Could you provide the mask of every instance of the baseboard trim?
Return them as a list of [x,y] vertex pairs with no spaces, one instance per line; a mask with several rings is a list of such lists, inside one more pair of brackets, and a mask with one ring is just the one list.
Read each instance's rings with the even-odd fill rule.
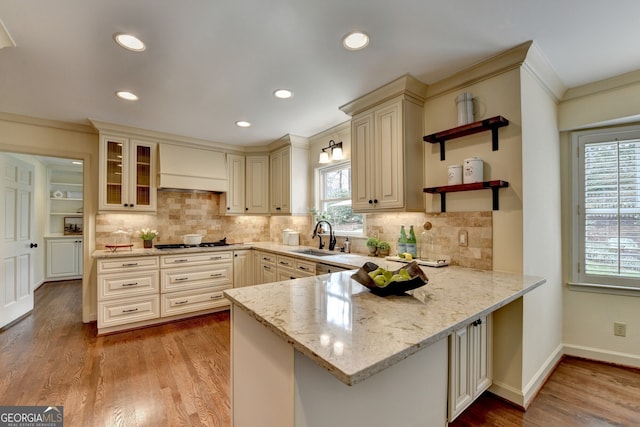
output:
[[526,409],[530,404],[549,378],[564,355],[564,345],[560,344],[555,350],[547,359],[523,389],[524,399],[524,408]]
[[521,410],[525,410],[524,403],[524,396],[523,392],[507,384],[499,382],[494,381],[488,390],[500,398],[521,409]]
[[581,358],[630,367],[640,368],[640,356],[638,355],[618,352],[589,347],[566,344],[564,346],[564,354]]

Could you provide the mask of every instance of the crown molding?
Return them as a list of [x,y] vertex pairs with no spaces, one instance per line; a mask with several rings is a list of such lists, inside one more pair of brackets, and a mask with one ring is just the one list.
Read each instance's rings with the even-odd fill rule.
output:
[[350,102],[339,107],[340,110],[349,115],[352,116],[376,106],[398,96],[403,95],[417,104],[423,106],[426,99],[428,86],[408,73]]
[[598,93],[636,86],[640,85],[640,70],[637,70],[606,79],[567,89],[561,101],[567,101],[593,95]]
[[45,127],[75,132],[93,134],[97,133],[94,127],[78,123],[74,123],[45,119],[22,115],[12,113],[0,112],[0,121],[10,122],[36,126]]

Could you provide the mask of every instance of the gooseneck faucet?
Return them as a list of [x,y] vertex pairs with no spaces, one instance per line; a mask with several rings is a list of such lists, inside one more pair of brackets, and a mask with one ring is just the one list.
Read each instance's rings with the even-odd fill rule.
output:
[[334,250],[336,243],[336,238],[333,232],[332,226],[327,220],[321,220],[316,223],[313,233],[312,238],[319,237],[319,249],[324,249],[324,244],[322,240],[322,236],[318,232],[319,226],[323,223],[327,224],[329,228],[329,250],[332,251]]

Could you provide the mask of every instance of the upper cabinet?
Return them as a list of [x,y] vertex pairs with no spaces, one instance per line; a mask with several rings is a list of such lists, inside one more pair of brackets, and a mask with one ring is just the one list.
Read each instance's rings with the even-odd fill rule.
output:
[[227,192],[222,194],[224,201],[221,205],[225,214],[269,214],[269,155],[249,155],[245,156],[233,154],[227,154],[227,170],[229,182],[229,188]]
[[276,142],[283,142],[289,144],[270,153],[270,214],[308,214],[309,206],[309,152],[308,141],[304,138],[288,135]]
[[100,170],[99,211],[127,211],[156,212],[156,197],[157,190],[156,181],[156,156],[157,144],[153,142],[141,141],[117,136],[101,135],[100,142]]
[[351,128],[352,205],[354,212],[415,211],[424,211],[424,198],[422,193],[423,171],[423,147],[422,140],[423,118],[423,107],[427,86],[409,75],[405,75],[381,88],[339,108],[353,117]]

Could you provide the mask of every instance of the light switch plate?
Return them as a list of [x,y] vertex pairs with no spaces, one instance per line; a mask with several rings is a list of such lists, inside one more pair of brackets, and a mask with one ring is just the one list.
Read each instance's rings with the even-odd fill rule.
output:
[[468,234],[466,230],[460,230],[458,236],[458,240],[459,246],[467,247],[468,245]]

